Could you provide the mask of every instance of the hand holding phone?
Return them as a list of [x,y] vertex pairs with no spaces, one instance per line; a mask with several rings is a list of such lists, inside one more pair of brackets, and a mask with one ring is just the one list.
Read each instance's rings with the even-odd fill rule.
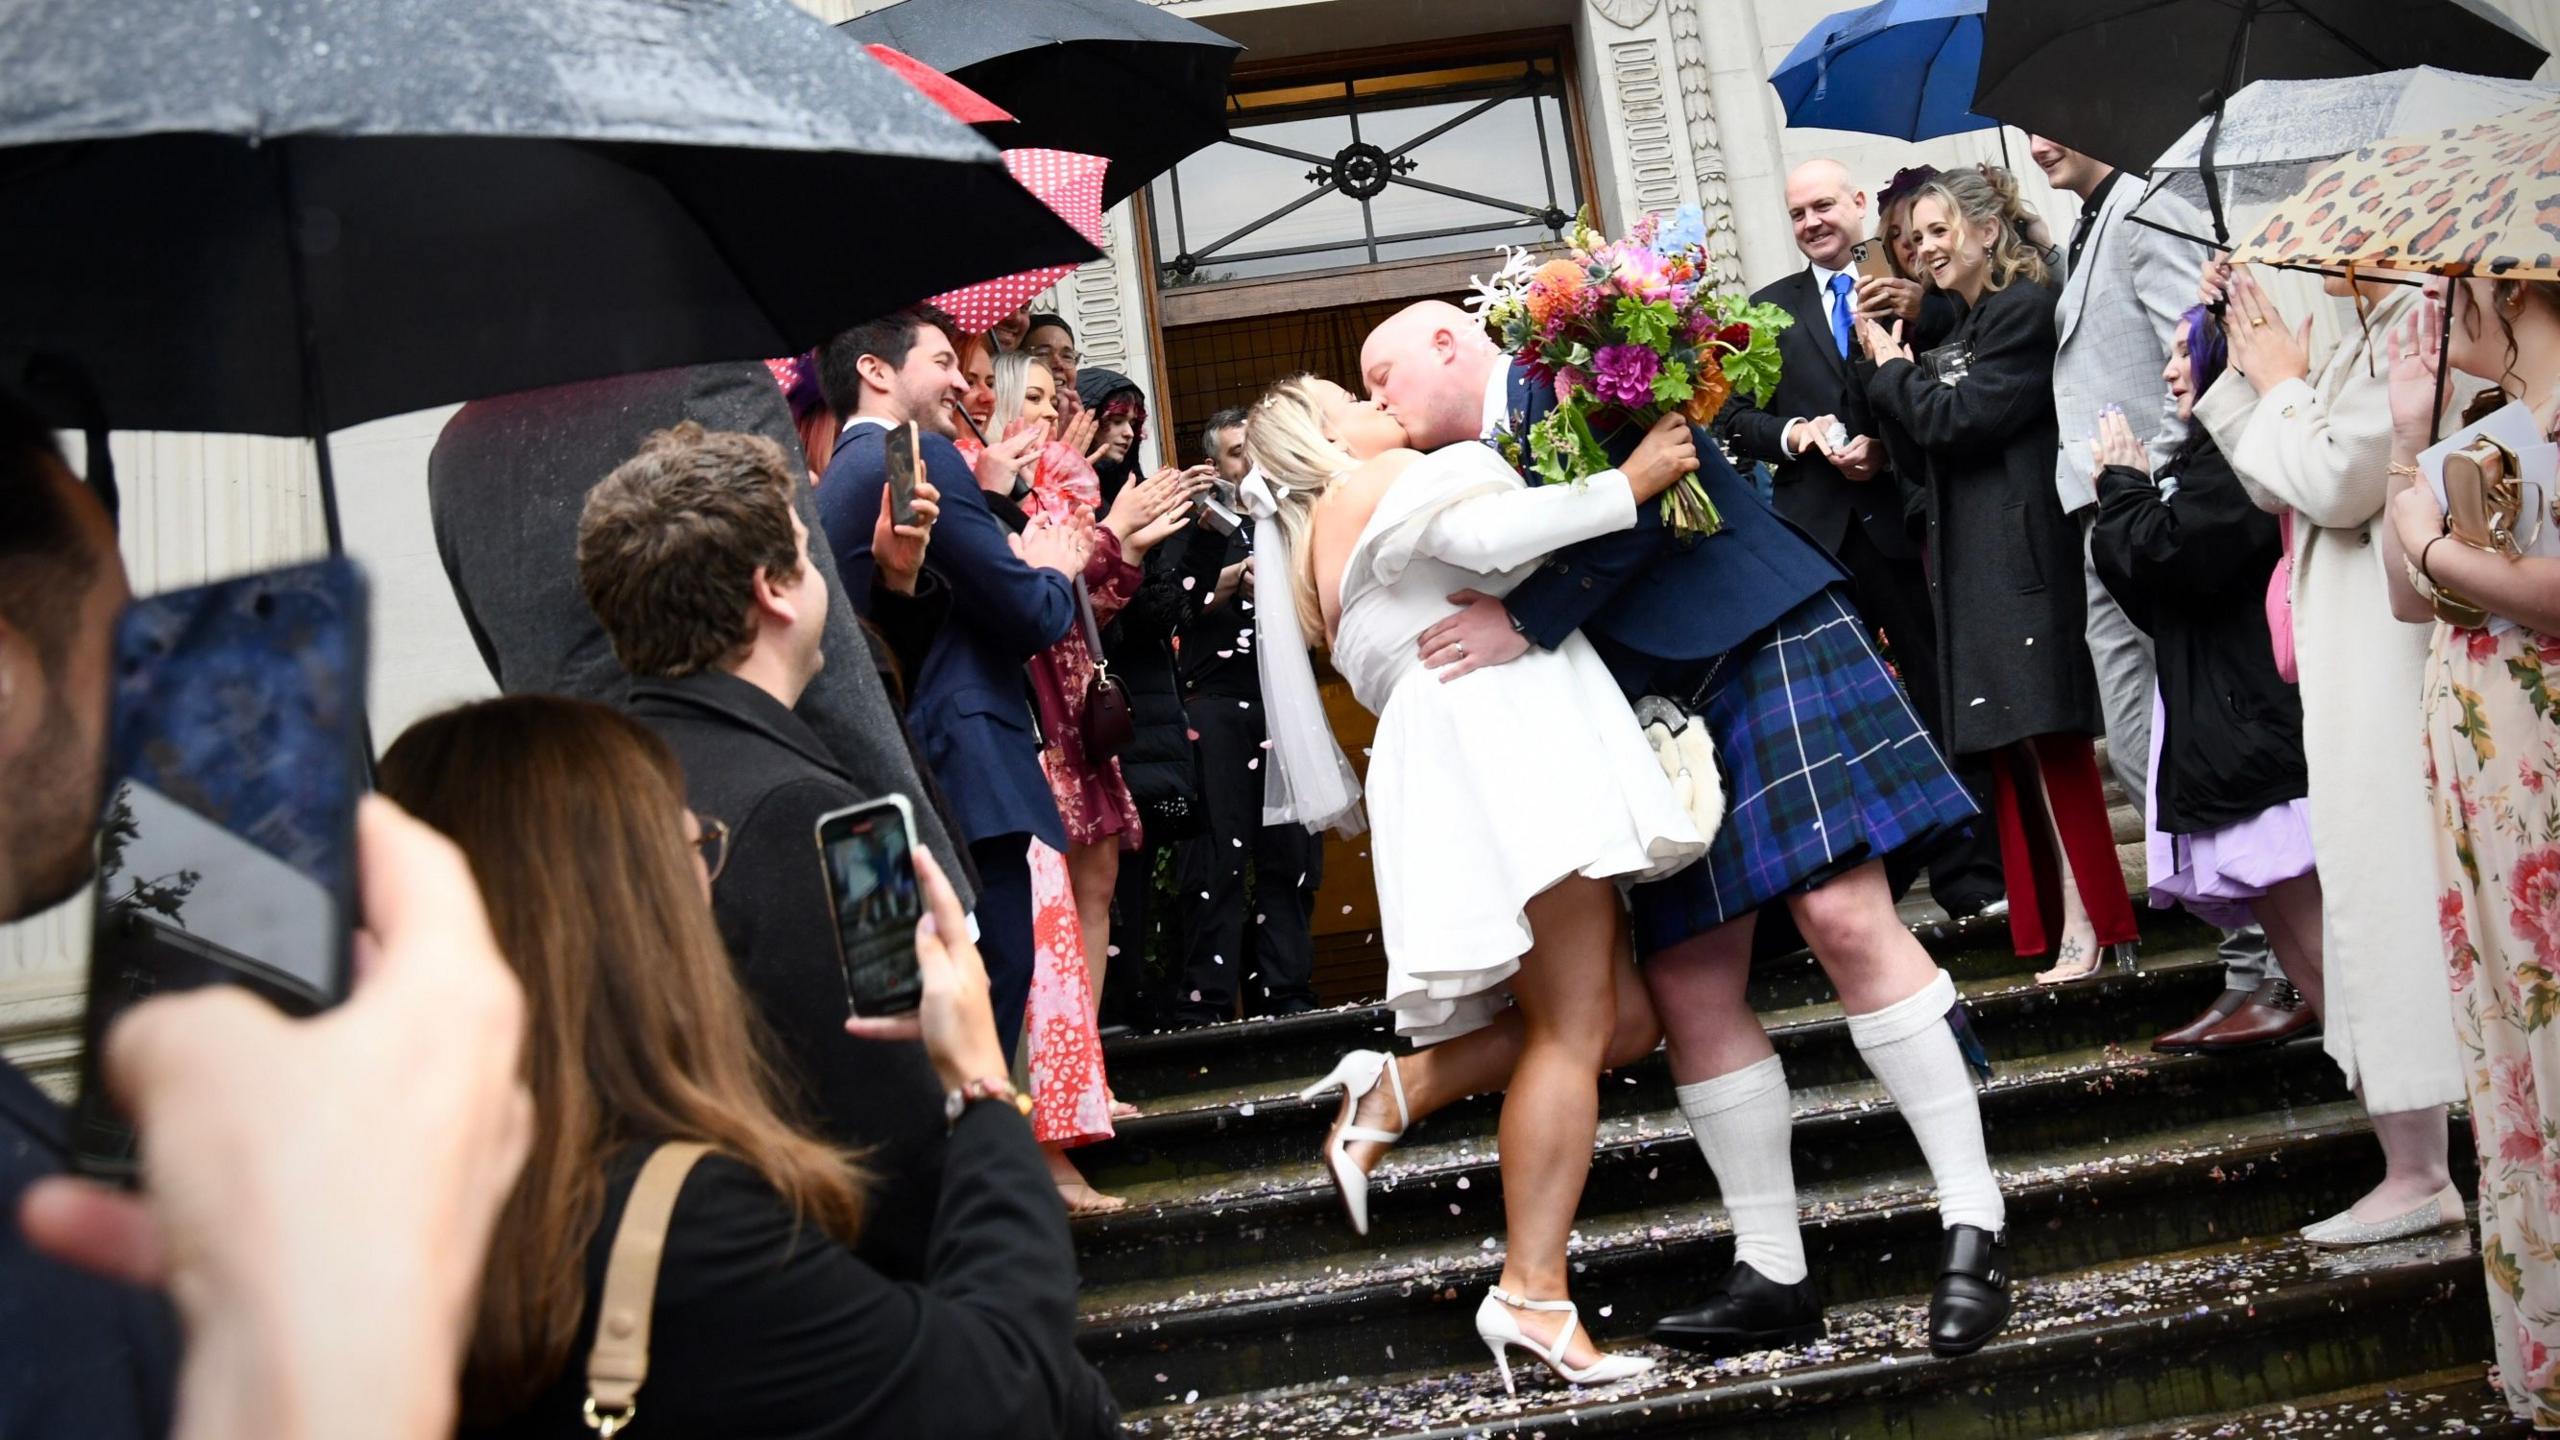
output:
[[74,1165],[92,1175],[129,1177],[135,1168],[134,1134],[107,1088],[102,1066],[109,1029],[126,1010],[155,994],[224,983],[249,989],[288,1014],[307,1015],[335,1005],[347,995],[355,908],[354,814],[366,775],[363,749],[366,607],[362,578],[348,561],[333,558],[144,598],[129,605],[118,627],[113,654],[111,716],[86,1011],[83,1080],[71,1125]]
[[921,469],[920,436],[917,425],[911,421],[902,426],[892,425],[883,432],[884,462],[887,479],[886,492],[893,525],[905,528],[916,524],[915,497],[917,480]]
[[927,914],[913,929],[922,1000],[913,1015],[885,1018],[856,1016],[847,1020],[845,1030],[856,1038],[891,1041],[921,1041],[945,1088],[953,1091],[973,1080],[1001,1078],[1008,1069],[994,1029],[989,983],[979,951],[969,936],[968,917],[929,850],[915,853],[917,875],[927,906]]
[[912,1014],[920,998],[914,928],[925,913],[915,865],[914,826],[911,806],[904,796],[892,795],[832,812],[817,820],[816,838],[829,899],[835,915],[838,947],[850,1014],[868,1017]]

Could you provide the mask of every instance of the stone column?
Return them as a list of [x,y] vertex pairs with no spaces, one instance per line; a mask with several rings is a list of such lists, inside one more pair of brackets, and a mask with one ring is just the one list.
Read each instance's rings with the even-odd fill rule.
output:
[[1581,27],[1586,118],[1600,181],[1604,228],[1619,229],[1643,212],[1668,216],[1687,204],[1701,207],[1722,280],[1738,285],[1741,275],[1721,133],[1710,88],[1700,0],[1590,0]]

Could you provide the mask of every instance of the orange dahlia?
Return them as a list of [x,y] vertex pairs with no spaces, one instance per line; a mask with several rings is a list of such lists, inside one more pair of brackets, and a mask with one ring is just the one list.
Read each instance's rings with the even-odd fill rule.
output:
[[1533,327],[1544,333],[1557,314],[1579,315],[1588,313],[1592,303],[1583,266],[1571,260],[1559,258],[1542,265],[1532,276],[1526,297],[1527,312]]

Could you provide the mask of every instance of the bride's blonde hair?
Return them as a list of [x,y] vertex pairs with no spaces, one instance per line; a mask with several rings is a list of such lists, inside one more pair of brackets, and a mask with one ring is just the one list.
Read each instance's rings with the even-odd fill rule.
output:
[[1250,410],[1243,435],[1247,460],[1266,477],[1277,503],[1274,517],[1291,550],[1290,590],[1302,632],[1312,646],[1321,644],[1326,633],[1316,592],[1311,513],[1314,502],[1335,479],[1355,466],[1350,453],[1327,433],[1318,378],[1304,373],[1275,383]]

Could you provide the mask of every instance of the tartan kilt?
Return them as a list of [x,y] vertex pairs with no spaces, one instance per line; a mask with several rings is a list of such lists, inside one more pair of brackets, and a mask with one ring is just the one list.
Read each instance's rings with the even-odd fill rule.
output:
[[1688,698],[1704,674],[1707,686],[1699,708],[1716,746],[1729,809],[1707,856],[1679,874],[1634,888],[1632,898],[1638,954],[1652,954],[1792,894],[1801,893],[1905,846],[1939,844],[1977,815],[1977,808],[1876,650],[1868,628],[1839,586],[1815,594],[1732,652],[1689,670],[1688,686],[1662,685],[1656,692]]

